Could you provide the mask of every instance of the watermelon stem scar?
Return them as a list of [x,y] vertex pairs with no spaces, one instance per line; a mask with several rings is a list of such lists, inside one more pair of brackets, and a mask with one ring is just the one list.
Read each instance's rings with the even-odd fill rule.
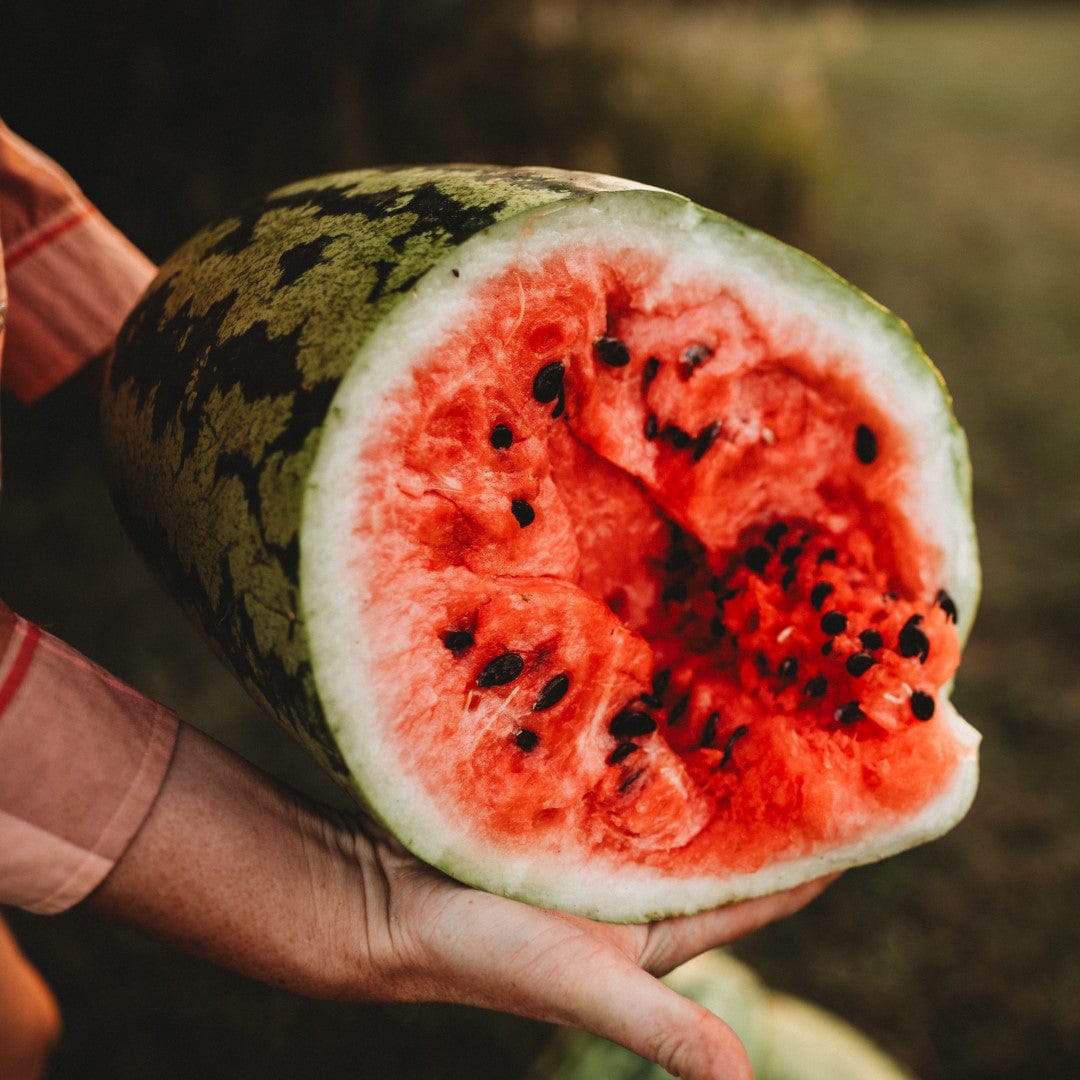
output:
[[[134,536],[212,633],[245,683],[408,848],[466,883],[606,919],[639,920],[712,906],[884,856],[940,834],[962,817],[975,792],[978,738],[948,699],[980,589],[965,446],[939,376],[900,321],[806,256],[673,195],[606,178],[546,171],[454,167],[346,174],[286,188],[246,215],[199,235],[170,261],[120,339],[104,409],[119,506]],[[299,246],[312,255],[306,270],[284,257]],[[299,613],[287,634],[273,615],[281,609]]]

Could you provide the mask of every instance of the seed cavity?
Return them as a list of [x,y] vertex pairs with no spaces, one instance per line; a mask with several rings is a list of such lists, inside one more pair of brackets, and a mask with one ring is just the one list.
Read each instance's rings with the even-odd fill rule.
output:
[[535,511],[531,504],[525,500],[516,499],[511,502],[511,510],[520,527],[524,528],[533,523],[535,519]]
[[557,704],[565,695],[570,685],[570,679],[567,673],[561,673],[556,675],[545,684],[532,708],[533,711],[542,711],[550,708]]
[[504,450],[509,448],[513,442],[513,433],[511,429],[508,425],[500,423],[493,428],[490,435],[490,443],[492,447],[498,450]]
[[858,678],[862,676],[874,666],[877,662],[874,657],[867,652],[858,652],[846,658],[845,667],[847,671],[851,676]]
[[856,428],[855,437],[855,453],[858,460],[862,463],[868,465],[874,462],[878,455],[878,445],[876,435],[866,424],[861,424]]
[[508,652],[496,657],[487,664],[477,677],[476,683],[479,688],[487,688],[509,684],[520,675],[524,666],[524,660],[519,654]]
[[647,417],[644,426],[643,432],[646,439],[650,441],[656,438],[659,432],[658,420],[655,414],[650,413]]
[[618,368],[624,367],[630,362],[630,353],[628,347],[621,339],[611,336],[604,336],[595,340],[593,344],[593,352],[597,359],[608,366]]
[[820,621],[820,628],[822,632],[830,636],[835,636],[845,631],[847,627],[847,618],[841,611],[831,610],[823,615]]
[[627,708],[618,713],[609,724],[609,733],[618,738],[625,738],[648,735],[657,729],[657,722],[651,715],[643,711]]
[[639,745],[630,741],[624,741],[617,746],[606,759],[607,765],[615,765],[621,762],[632,753],[640,749]]
[[514,740],[519,749],[526,753],[532,752],[540,742],[539,736],[535,731],[528,729],[522,729],[517,732]]
[[920,663],[925,663],[930,649],[930,641],[926,634],[920,629],[918,624],[922,621],[922,615],[916,614],[910,617],[901,629],[898,638],[898,645],[901,656],[905,658],[918,657]]
[[564,387],[565,365],[560,361],[554,361],[541,368],[534,377],[532,391],[534,399],[541,404],[556,403],[551,415],[554,419],[561,415],[565,407],[565,391]]
[[816,610],[820,610],[828,596],[834,592],[835,588],[830,582],[822,581],[814,585],[810,592],[810,598],[811,606]]
[[442,640],[447,649],[456,654],[462,653],[471,647],[474,643],[474,637],[468,630],[458,630],[456,631],[449,631],[444,634]]
[[618,790],[619,794],[625,794],[629,789],[645,772],[642,768],[631,773],[624,778],[619,785]]
[[935,701],[931,695],[921,690],[914,690],[910,697],[910,704],[911,710],[916,719],[924,722],[931,719],[935,711]]

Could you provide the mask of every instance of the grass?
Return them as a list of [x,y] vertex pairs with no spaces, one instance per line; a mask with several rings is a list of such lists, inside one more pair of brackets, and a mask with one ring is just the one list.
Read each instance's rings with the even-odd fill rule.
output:
[[[809,997],[854,1021],[927,1080],[1066,1080],[1080,1061],[1080,931],[1074,911],[1080,885],[1080,652],[1080,386],[1077,281],[1080,249],[1080,12],[1068,6],[991,5],[952,10],[834,5],[803,8],[562,3],[533,28],[549,50],[637,65],[642,84],[581,78],[610,108],[610,132],[551,141],[560,163],[610,167],[688,191],[722,208],[759,214],[906,318],[946,376],[971,443],[985,580],[984,600],[957,687],[959,705],[984,732],[984,781],[971,815],[948,838],[878,866],[850,873],[810,910],[751,938],[738,949],[774,985]],[[546,1035],[542,1027],[459,1009],[326,1006],[276,994],[74,913],[55,920],[17,919],[25,941],[62,993],[69,1028],[54,1077],[327,1076],[513,1077]],[[257,732],[257,717],[130,555],[106,507],[89,431],[72,422],[72,403],[63,394],[34,416],[5,405],[5,492],[0,514],[0,593],[128,678],[272,768],[291,761],[288,744]],[[779,202],[738,188],[777,182]]]

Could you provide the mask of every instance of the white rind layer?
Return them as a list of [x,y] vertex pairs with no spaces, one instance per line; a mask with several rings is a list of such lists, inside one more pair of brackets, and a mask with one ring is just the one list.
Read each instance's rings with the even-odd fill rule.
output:
[[613,921],[644,921],[772,892],[849,866],[874,861],[943,834],[965,815],[976,790],[978,735],[940,694],[935,723],[947,724],[965,750],[950,784],[912,818],[867,825],[866,839],[727,878],[670,875],[633,865],[616,865],[578,851],[532,851],[526,856],[495,852],[426,790],[406,777],[383,733],[373,693],[375,674],[365,613],[373,605],[353,527],[366,484],[359,448],[379,417],[380,405],[422,355],[449,330],[466,324],[476,286],[514,266],[527,271],[563,245],[590,245],[660,254],[667,264],[663,291],[685,281],[715,280],[770,330],[770,348],[819,358],[823,371],[850,373],[883,410],[912,435],[910,450],[919,484],[912,485],[902,510],[940,554],[940,564],[920,568],[926,589],[943,583],[959,606],[961,641],[969,631],[980,589],[966,446],[939,376],[902,322],[812,259],[785,245],[666,193],[644,189],[581,197],[504,221],[460,245],[451,258],[433,267],[367,340],[339,388],[326,423],[304,503],[301,537],[301,596],[318,689],[330,727],[368,807],[418,857],[473,885],[539,904]]

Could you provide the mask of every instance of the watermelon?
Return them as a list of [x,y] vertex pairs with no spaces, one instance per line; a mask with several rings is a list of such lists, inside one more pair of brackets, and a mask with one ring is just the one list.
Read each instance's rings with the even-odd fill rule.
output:
[[609,920],[634,921],[700,910],[880,858],[941,834],[962,818],[976,790],[978,737],[952,707],[949,691],[980,592],[966,444],[940,377],[901,321],[806,255],[676,195],[613,178],[546,169],[454,166],[356,171],[292,184],[196,236],[166,262],[117,340],[101,408],[116,503],[130,534],[250,690],[408,850],[463,882],[530,902]]
[[[838,1016],[806,1000],[771,989],[751,968],[723,950],[714,950],[692,959],[663,980],[680,993],[694,1000],[725,1020],[739,1037],[747,1051],[756,1080],[912,1080],[914,1075],[856,1028]],[[562,1028],[543,1049],[529,1072],[529,1080],[663,1080],[670,1075],[658,1065],[643,1060],[628,1049],[582,1031]]]

